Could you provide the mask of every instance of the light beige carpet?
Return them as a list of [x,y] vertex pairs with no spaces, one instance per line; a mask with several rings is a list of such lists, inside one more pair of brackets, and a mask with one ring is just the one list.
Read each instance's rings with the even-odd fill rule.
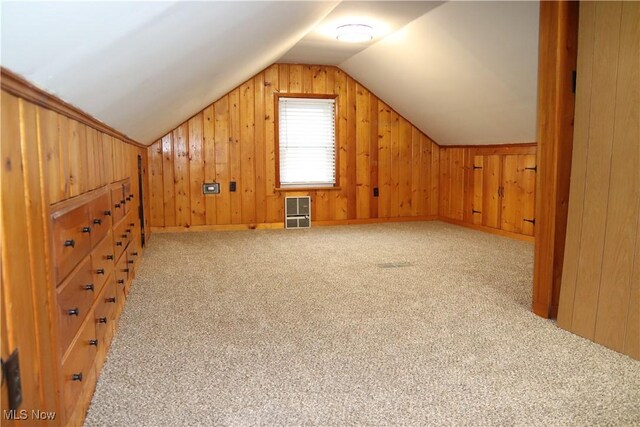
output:
[[96,426],[298,425],[640,425],[640,363],[564,331],[530,312],[533,246],[529,244],[437,222],[315,228],[310,230],[277,230],[153,235],[144,257],[85,423]]

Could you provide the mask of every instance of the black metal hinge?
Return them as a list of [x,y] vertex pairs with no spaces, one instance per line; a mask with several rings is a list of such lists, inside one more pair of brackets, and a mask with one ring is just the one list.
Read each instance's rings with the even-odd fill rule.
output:
[[535,218],[533,219],[522,219],[526,222],[527,222],[531,223],[535,225]]

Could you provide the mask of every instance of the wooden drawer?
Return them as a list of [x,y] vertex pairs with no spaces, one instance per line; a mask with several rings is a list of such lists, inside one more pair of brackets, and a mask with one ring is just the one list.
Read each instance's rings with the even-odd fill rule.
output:
[[131,233],[126,231],[130,229],[125,219],[118,223],[114,229],[113,237],[115,258],[118,260],[125,250],[129,242]]
[[123,193],[125,201],[125,214],[129,213],[131,210],[131,206],[133,205],[132,200],[133,202],[133,195],[131,191],[131,185],[129,180],[128,180],[123,183]]
[[62,354],[64,354],[83,322],[91,308],[96,296],[96,288],[94,285],[90,257],[87,256],[70,276],[57,290],[57,302],[59,333],[59,343]]
[[105,192],[89,203],[88,207],[91,227],[91,243],[94,248],[104,237],[112,227],[112,221],[110,196],[109,192]]
[[117,223],[120,219],[124,217],[125,211],[125,202],[126,202],[123,191],[123,188],[121,184],[113,184],[111,187],[111,205],[112,217],[113,223]]
[[99,295],[94,310],[96,334],[100,342],[104,342],[104,339],[108,334],[109,329],[113,327],[113,315],[118,301],[114,276],[110,275],[105,286]]
[[79,333],[62,363],[62,370],[61,374],[62,384],[63,403],[66,416],[71,415],[85,387],[93,388],[96,384],[89,384],[88,381],[95,381],[95,376],[90,374],[94,369],[93,365],[96,354],[96,350],[100,343],[96,341],[96,332],[93,320],[93,314],[91,314],[91,318],[83,324]]
[[91,256],[92,271],[93,277],[93,282],[95,286],[96,293],[100,292],[107,278],[113,271],[115,264],[115,256],[112,235],[110,231],[108,231],[107,235],[99,245],[92,251]]
[[115,270],[115,275],[116,287],[123,290],[123,291],[126,296],[126,289],[128,278],[128,274],[130,270],[127,261],[127,256],[125,252],[116,265]]
[[69,210],[63,210],[52,213],[52,230],[53,240],[52,257],[55,282],[58,285],[91,250],[91,230],[88,212],[86,204]]

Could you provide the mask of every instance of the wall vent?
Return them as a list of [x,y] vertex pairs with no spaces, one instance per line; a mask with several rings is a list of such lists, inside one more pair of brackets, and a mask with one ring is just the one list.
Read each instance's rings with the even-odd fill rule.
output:
[[303,196],[299,197],[285,197],[285,228],[289,229],[292,228],[310,228],[311,224],[311,215],[310,202],[311,204],[310,196]]

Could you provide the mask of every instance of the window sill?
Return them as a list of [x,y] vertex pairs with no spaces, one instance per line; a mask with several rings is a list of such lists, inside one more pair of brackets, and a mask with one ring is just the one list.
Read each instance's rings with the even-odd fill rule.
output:
[[277,192],[295,192],[318,191],[339,191],[342,189],[339,187],[281,187],[283,188],[276,187],[275,190]]

